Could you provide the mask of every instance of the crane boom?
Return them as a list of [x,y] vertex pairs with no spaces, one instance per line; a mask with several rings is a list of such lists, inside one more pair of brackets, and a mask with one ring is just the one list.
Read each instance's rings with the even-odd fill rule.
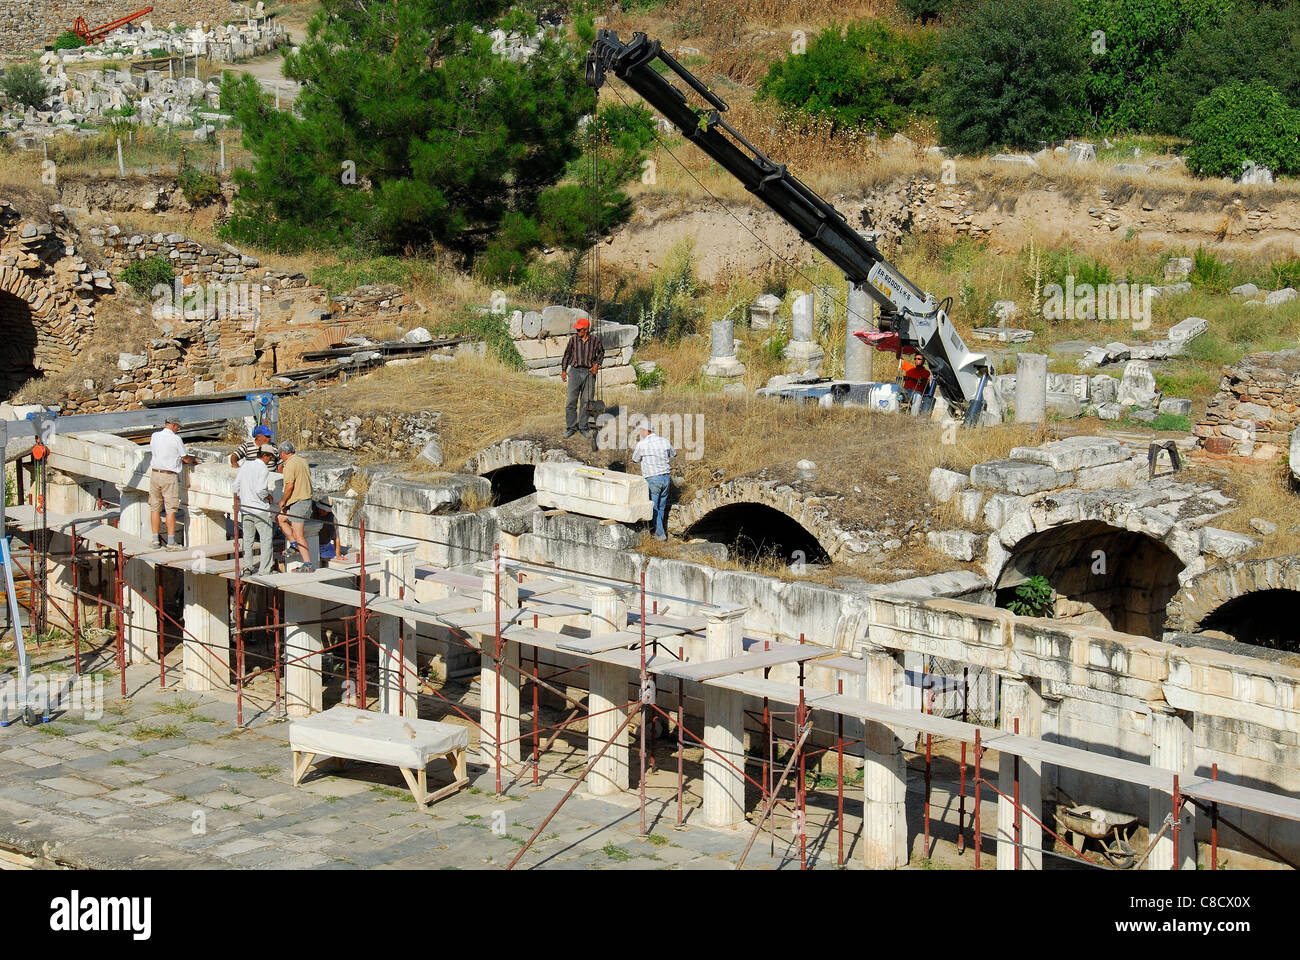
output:
[[[881,306],[881,327],[897,333],[902,344],[920,351],[946,400],[965,414],[968,423],[977,422],[985,399],[984,391],[992,369],[985,355],[970,352],[946,313],[945,305],[918,288],[882,255],[873,242],[854,230],[835,207],[757,148],[723,118],[727,104],[654,40],[639,32],[625,45],[615,31],[601,29],[586,60],[587,83],[598,90],[611,70],[695,144],[791,226]],[[654,67],[656,60],[703,100],[706,107],[693,107],[687,96]]]

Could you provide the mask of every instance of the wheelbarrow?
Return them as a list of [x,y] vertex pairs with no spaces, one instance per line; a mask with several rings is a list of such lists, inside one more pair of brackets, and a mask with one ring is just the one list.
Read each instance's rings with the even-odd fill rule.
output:
[[1110,864],[1119,869],[1130,869],[1137,860],[1137,852],[1129,843],[1129,832],[1137,822],[1138,817],[1111,811],[1092,805],[1077,805],[1061,791],[1060,796],[1064,803],[1058,803],[1054,815],[1058,834],[1068,834],[1072,845],[1082,853],[1088,840],[1095,840],[1103,855]]

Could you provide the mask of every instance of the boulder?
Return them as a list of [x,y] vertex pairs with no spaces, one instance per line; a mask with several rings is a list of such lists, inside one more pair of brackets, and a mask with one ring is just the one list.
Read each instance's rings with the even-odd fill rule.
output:
[[930,472],[928,488],[930,494],[938,503],[948,503],[958,492],[970,487],[970,480],[966,474],[937,467]]

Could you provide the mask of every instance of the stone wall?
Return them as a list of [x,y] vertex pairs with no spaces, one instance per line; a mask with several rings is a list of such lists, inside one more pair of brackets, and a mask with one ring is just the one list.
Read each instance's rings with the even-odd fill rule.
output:
[[96,270],[78,252],[79,236],[59,205],[50,205],[36,218],[28,218],[9,201],[0,200],[0,336],[0,393],[6,396],[35,374],[62,371],[74,360],[92,329],[96,299],[114,288],[107,271]]
[[[580,317],[588,317],[586,311],[560,306],[549,306],[540,311],[514,311],[509,320],[510,333],[529,373],[536,376],[559,380],[562,357],[575,321]],[[604,387],[622,386],[636,382],[636,373],[631,364],[634,347],[639,331],[635,325],[598,322],[593,329],[605,347],[605,358],[598,375],[599,384]]]
[[1263,352],[1249,355],[1234,365],[1223,368],[1219,392],[1209,404],[1203,419],[1192,428],[1207,453],[1274,460],[1290,441],[1291,432],[1300,424],[1300,348],[1273,353]]
[[[125,6],[117,0],[82,0],[74,5],[54,0],[0,0],[0,54],[24,53],[51,43],[64,32],[70,30],[76,17],[83,16],[93,28],[141,8],[138,4]],[[172,21],[185,24],[199,20],[219,23],[243,15],[243,4],[222,0],[154,0],[150,5],[154,8],[149,17],[156,24],[165,25]]]

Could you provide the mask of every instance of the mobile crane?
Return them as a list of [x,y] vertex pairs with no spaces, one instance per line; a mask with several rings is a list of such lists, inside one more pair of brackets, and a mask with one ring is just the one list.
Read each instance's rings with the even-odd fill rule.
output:
[[[853,229],[835,207],[753,145],[722,117],[728,105],[654,40],[637,31],[626,45],[614,31],[601,29],[586,59],[586,82],[598,90],[611,70],[695,144],[796,230],[880,305],[879,332],[854,331],[861,339],[878,346],[884,343],[914,349],[922,355],[944,399],[972,426],[979,422],[993,370],[986,356],[969,350],[947,314],[952,298],[939,301],[919,289],[881,255],[875,244]],[[677,77],[708,105],[694,108],[684,93],[654,67],[656,61]]]

